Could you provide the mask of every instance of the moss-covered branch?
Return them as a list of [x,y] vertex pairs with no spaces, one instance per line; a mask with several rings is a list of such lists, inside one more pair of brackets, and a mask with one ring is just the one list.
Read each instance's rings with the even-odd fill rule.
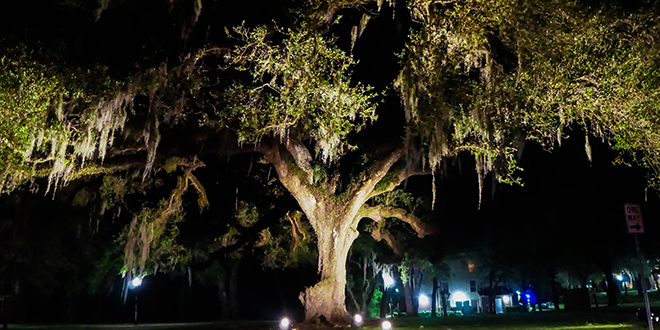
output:
[[348,203],[349,214],[356,214],[368,199],[375,187],[388,173],[394,164],[402,158],[405,153],[404,148],[398,148],[390,152],[384,152],[357,182],[352,185],[346,195],[346,200]]
[[427,235],[433,233],[434,230],[420,219],[412,213],[404,209],[391,206],[380,205],[374,206],[369,206],[365,205],[360,209],[359,218],[369,218],[378,223],[381,223],[388,218],[396,218],[410,225],[420,238],[422,238]]
[[312,166],[312,158],[310,153],[306,146],[298,139],[289,137],[289,140],[284,143],[284,145],[294,159],[296,165],[303,171],[307,174],[309,183],[313,184],[314,174]]
[[308,178],[307,173],[298,167],[295,162],[286,151],[286,148],[276,141],[269,141],[261,144],[259,151],[263,154],[265,159],[274,167],[278,175],[279,180],[296,199],[306,215],[313,215],[316,209],[316,205],[319,200],[323,198],[308,182]]
[[407,170],[403,168],[394,168],[389,171],[387,175],[380,180],[376,185],[373,190],[369,195],[368,199],[392,191],[397,187],[404,181],[410,177],[418,175],[431,175],[432,173],[430,169],[424,170]]

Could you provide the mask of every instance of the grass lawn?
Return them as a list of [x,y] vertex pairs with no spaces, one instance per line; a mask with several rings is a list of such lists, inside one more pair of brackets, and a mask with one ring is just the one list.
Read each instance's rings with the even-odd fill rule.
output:
[[[556,311],[498,315],[455,316],[431,318],[426,317],[412,318],[400,318],[390,319],[394,330],[503,330],[559,330],[618,329],[639,330],[646,329],[645,323],[634,320],[634,308],[621,308],[614,310],[604,308],[585,312],[572,312]],[[277,322],[221,322],[217,323],[167,324],[141,324],[136,326],[128,324],[116,325],[53,325],[49,326],[25,325],[10,325],[9,329],[43,329],[102,330],[113,329],[136,330],[221,330],[278,330]],[[367,320],[360,329],[380,329],[380,320]]]
[[[434,318],[402,319],[396,319],[390,320],[395,330],[410,330],[415,329],[436,330],[525,330],[594,329],[622,329],[637,330],[646,329],[645,324],[634,319],[634,311],[628,310],[611,312],[605,311],[599,311],[579,313],[573,312],[542,312],[519,314],[495,315],[462,316]],[[380,329],[379,323],[371,322],[362,327],[368,329]]]

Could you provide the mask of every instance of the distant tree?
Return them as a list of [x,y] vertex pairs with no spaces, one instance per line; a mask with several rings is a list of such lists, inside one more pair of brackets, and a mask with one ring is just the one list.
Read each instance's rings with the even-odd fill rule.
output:
[[347,291],[349,294],[349,298],[353,305],[354,311],[368,316],[370,306],[375,293],[378,288],[382,278],[382,270],[383,266],[378,259],[377,250],[373,240],[367,237],[362,236],[357,239],[350,252],[347,266],[348,270],[348,282]]

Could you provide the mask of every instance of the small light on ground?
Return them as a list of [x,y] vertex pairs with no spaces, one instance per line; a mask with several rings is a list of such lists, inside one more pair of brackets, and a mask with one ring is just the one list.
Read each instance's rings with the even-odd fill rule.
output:
[[280,322],[280,329],[284,330],[289,328],[291,324],[291,323],[289,319],[285,317]]
[[388,321],[384,321],[381,326],[383,330],[387,330],[392,329],[392,326],[390,322]]
[[356,314],[354,317],[354,324],[357,326],[361,326],[363,322],[363,319],[361,315],[360,314]]
[[131,282],[131,283],[133,287],[137,287],[141,285],[142,281],[143,280],[139,277],[134,278]]

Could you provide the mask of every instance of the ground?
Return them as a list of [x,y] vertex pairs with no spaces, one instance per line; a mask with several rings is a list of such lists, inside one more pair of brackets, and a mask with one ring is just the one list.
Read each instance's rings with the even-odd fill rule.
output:
[[[619,329],[638,330],[645,329],[645,323],[635,319],[635,307],[624,307],[613,311],[605,308],[594,311],[578,313],[574,312],[542,312],[523,314],[493,315],[465,316],[430,318],[391,319],[393,330],[410,330],[414,329],[433,330],[539,330],[578,329],[582,330],[595,329]],[[137,330],[239,330],[274,330],[279,328],[277,322],[224,322],[220,323],[166,324],[116,325],[53,325],[49,326],[25,325],[10,325],[9,329],[47,329],[99,330],[114,329]],[[368,320],[361,329],[380,329],[380,320]]]
[[[584,312],[550,311],[527,313],[512,313],[500,315],[483,315],[465,316],[401,318],[388,319],[393,325],[393,330],[545,330],[569,330],[612,329],[640,330],[648,328],[645,321],[636,319],[635,314],[638,308],[644,309],[643,297],[632,289],[626,296],[622,293],[620,306],[616,308],[605,307],[606,299],[605,294],[598,294],[599,307]],[[8,329],[81,330],[108,330],[112,329],[131,330],[279,330],[277,321],[239,321],[233,322],[159,324],[140,324],[74,325],[28,325],[10,324]],[[358,328],[353,327],[347,329],[356,329],[373,330],[380,329],[381,320],[375,319],[366,321],[362,327]],[[660,292],[654,290],[649,293],[651,303],[654,310],[660,310]],[[295,325],[293,329],[308,330]],[[660,323],[655,325],[660,329]]]

